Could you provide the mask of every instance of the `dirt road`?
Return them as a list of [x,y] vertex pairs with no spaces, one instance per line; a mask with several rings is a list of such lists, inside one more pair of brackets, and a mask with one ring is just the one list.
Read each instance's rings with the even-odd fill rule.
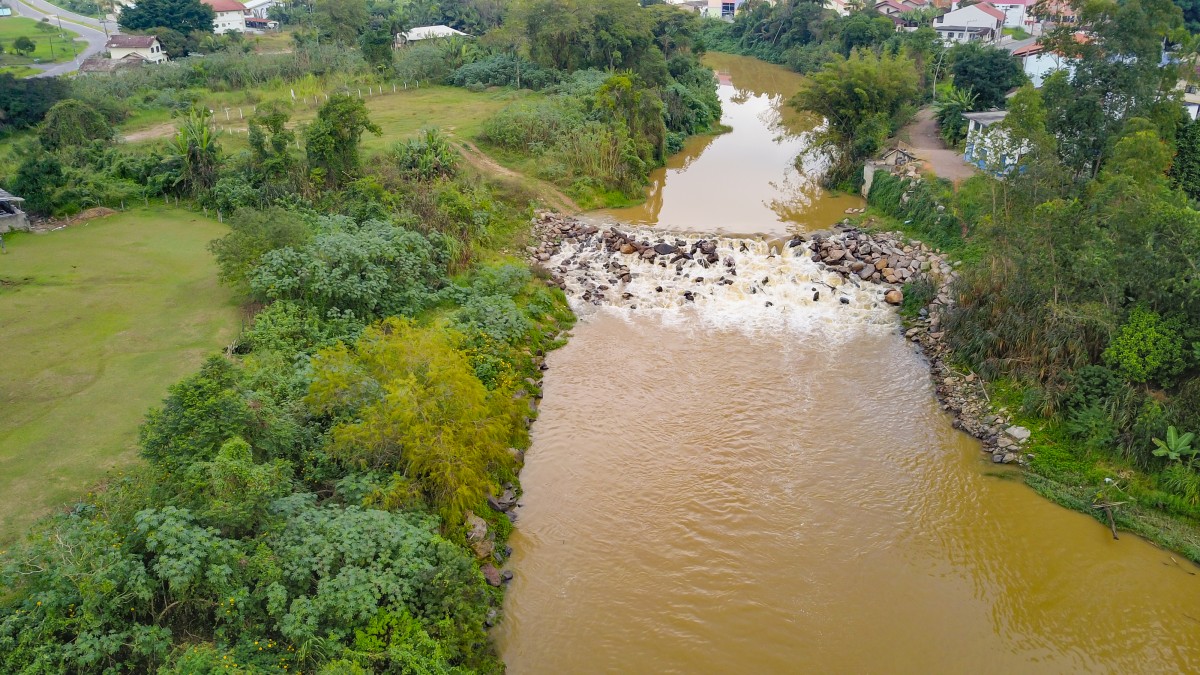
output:
[[964,161],[961,153],[948,147],[940,137],[932,108],[928,107],[920,109],[913,122],[900,131],[901,139],[909,143],[915,155],[920,159],[939,177],[958,183],[974,175],[976,170]]

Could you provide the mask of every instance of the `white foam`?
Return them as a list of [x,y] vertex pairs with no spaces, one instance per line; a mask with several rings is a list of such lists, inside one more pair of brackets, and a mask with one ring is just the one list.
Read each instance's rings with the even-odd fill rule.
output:
[[[628,232],[640,241],[674,243],[686,242],[685,251],[702,238],[716,243],[719,262],[705,267],[699,260],[705,257],[698,253],[695,259],[669,264],[669,256],[661,256],[653,263],[633,254],[605,251],[601,233],[573,242],[564,242],[559,251],[546,265],[561,276],[575,311],[583,317],[602,308],[613,313],[629,315],[653,315],[668,323],[703,323],[716,328],[745,331],[778,330],[835,338],[877,329],[891,331],[898,325],[897,315],[883,300],[887,287],[853,278],[848,280],[812,261],[806,243],[790,249],[784,241],[739,238],[678,236],[658,230]],[[628,267],[631,279],[624,283],[619,272],[611,269],[613,262]]]

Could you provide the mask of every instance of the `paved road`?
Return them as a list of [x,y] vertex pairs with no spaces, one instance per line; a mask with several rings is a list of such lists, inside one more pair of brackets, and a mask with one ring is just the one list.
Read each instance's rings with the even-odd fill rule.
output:
[[902,130],[901,135],[906,135],[915,155],[926,163],[938,177],[947,179],[956,183],[974,175],[976,171],[974,167],[964,161],[961,153],[946,146],[939,133],[932,108],[927,107],[920,110],[913,121]]
[[[60,75],[75,71],[81,61],[95,54],[102,52],[107,41],[107,37],[99,20],[70,12],[59,8],[43,0],[15,0],[12,5],[17,14],[39,21],[46,17],[50,17],[50,21],[57,25],[60,16],[63,28],[78,33],[86,43],[86,47],[82,49],[75,60],[60,63],[32,66],[44,71],[32,77],[46,77]],[[110,23],[108,29],[110,33],[117,32],[116,26]]]

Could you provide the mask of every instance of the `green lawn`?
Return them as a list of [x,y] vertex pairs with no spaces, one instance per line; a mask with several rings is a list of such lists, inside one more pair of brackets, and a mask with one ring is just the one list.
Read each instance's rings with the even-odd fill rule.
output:
[[[49,32],[43,31],[36,20],[24,17],[9,17],[0,19],[0,44],[4,49],[5,54],[0,54],[0,66],[19,66],[37,62],[44,63],[68,61],[74,58],[75,52],[84,50],[85,45],[81,43],[75,46],[74,52],[70,43],[79,35],[65,28],[61,32],[65,39],[61,38],[57,24],[53,26],[53,31]],[[22,36],[29,37],[36,44],[36,49],[26,56],[17,55],[13,49],[13,41]]]
[[0,255],[0,343],[5,346],[0,375],[0,503],[0,542],[14,539],[38,516],[70,502],[104,478],[106,473],[135,461],[137,429],[147,408],[160,402],[170,384],[195,371],[202,358],[229,343],[239,326],[239,311],[228,290],[217,285],[215,266],[205,244],[225,231],[222,225],[184,210],[157,207],[106,217],[47,234],[6,234],[7,255]]

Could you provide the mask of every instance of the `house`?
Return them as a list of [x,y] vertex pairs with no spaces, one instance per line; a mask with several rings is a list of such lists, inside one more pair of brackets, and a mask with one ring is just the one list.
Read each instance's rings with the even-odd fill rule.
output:
[[732,21],[737,11],[741,7],[745,0],[706,0],[706,6],[701,9],[701,14],[706,17],[719,18]]
[[1001,34],[1005,19],[1005,14],[989,3],[979,3],[948,12],[935,19],[933,27],[943,41],[948,44],[974,41],[995,42]]
[[910,147],[902,142],[897,141],[895,145],[885,151],[876,164],[884,164],[894,167],[902,167],[917,161],[918,159]]
[[989,111],[963,114],[968,121],[964,160],[998,177],[1008,174],[1016,167],[1021,157],[1030,149],[1024,141],[1015,141],[1009,138],[1008,131],[998,124],[1008,115],[1007,111]]
[[1024,71],[1035,88],[1040,88],[1048,76],[1060,70],[1065,70],[1069,73],[1073,73],[1073,64],[1070,59],[1059,52],[1049,50],[1035,38],[1022,43],[1009,51],[1021,62]]
[[247,0],[243,4],[247,13],[247,16],[262,19],[268,19],[270,9],[280,4],[279,0]]
[[26,215],[19,207],[24,200],[0,189],[0,235],[12,231],[28,231],[29,227]]
[[137,35],[115,34],[110,36],[105,48],[112,60],[120,60],[134,56],[139,57],[149,63],[161,63],[168,60],[168,56],[156,37],[152,35]]
[[832,10],[841,16],[848,16],[856,3],[855,0],[824,0],[823,5],[825,7]]
[[246,32],[245,18],[247,14],[247,7],[236,0],[202,0],[202,3],[212,8],[215,14],[213,29],[214,34],[222,34],[230,32]]
[[79,72],[85,74],[109,74],[143,67],[147,62],[145,58],[135,52],[118,59],[106,58],[100,55],[90,57],[82,61],[79,67]]
[[1003,26],[1007,28],[1019,28],[1031,34],[1037,21],[1030,10],[1037,0],[999,0],[991,4],[1005,15]]
[[907,4],[903,3],[898,0],[880,0],[874,4],[875,11],[891,20],[898,30],[908,23],[903,16],[914,9]]
[[397,44],[401,45],[431,39],[440,39],[456,37],[469,37],[471,35],[444,25],[434,25],[428,26],[417,27],[396,36]]

